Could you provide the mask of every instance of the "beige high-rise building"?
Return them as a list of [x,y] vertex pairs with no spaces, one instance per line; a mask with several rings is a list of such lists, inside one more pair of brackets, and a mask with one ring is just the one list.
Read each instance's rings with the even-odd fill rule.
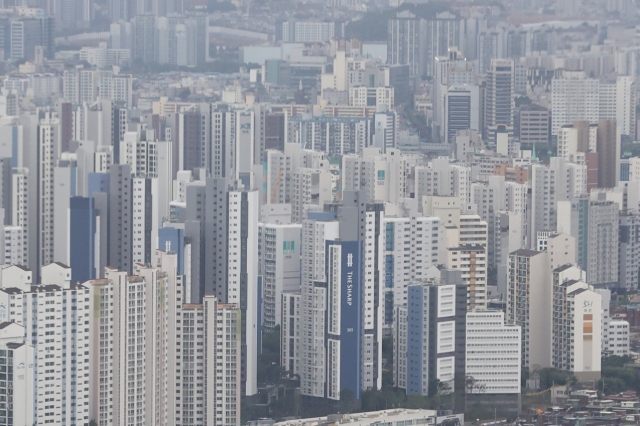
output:
[[506,323],[520,326],[522,333],[522,366],[530,368],[535,365],[542,367],[551,367],[551,325],[552,303],[552,286],[550,282],[550,267],[548,253],[524,249],[520,249],[510,254],[508,272]]

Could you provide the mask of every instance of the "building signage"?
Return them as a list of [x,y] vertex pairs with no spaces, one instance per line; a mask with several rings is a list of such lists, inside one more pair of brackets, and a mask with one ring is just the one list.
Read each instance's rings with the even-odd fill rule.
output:
[[357,241],[345,241],[340,243],[342,247],[341,264],[341,294],[340,361],[340,390],[348,388],[354,392],[356,398],[360,398],[360,389],[361,385],[360,372],[362,336],[361,329],[361,314],[362,310],[361,303],[362,284],[361,279],[361,243]]

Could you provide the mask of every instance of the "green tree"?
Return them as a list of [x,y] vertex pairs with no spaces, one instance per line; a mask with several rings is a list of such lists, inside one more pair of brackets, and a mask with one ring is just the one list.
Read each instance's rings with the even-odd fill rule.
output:
[[354,392],[349,388],[343,388],[340,393],[340,402],[339,406],[340,410],[340,413],[347,414],[353,412],[356,400]]
[[563,371],[553,368],[543,368],[537,371],[540,379],[540,385],[542,389],[546,389],[552,386],[557,385],[564,385],[576,383],[576,379],[571,372]]

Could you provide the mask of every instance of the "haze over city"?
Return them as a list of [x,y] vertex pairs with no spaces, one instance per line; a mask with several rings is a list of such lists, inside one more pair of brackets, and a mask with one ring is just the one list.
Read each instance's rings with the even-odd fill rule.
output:
[[0,425],[127,426],[409,426],[632,426],[640,424],[640,128],[638,98],[640,71],[640,0],[0,0]]

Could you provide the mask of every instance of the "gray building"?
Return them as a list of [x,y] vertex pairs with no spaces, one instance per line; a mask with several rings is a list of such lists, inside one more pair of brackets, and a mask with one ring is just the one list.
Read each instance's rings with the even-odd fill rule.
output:
[[511,129],[513,128],[514,112],[513,98],[515,90],[515,86],[514,61],[506,59],[492,59],[490,67],[487,72],[486,81],[486,86],[484,98],[484,132],[485,139],[491,143],[491,136],[495,134],[495,129],[499,126],[504,126]]
[[640,215],[636,214],[624,213],[619,216],[619,240],[618,269],[618,287],[625,288],[629,291],[633,292],[637,290],[638,286],[640,263]]
[[108,240],[109,253],[107,261],[108,265],[121,271],[127,271],[130,275],[133,271],[132,259],[133,255],[132,245],[133,229],[133,214],[132,210],[133,204],[133,189],[131,169],[131,165],[123,165],[115,164],[111,166],[109,174],[109,199]]
[[520,142],[526,144],[548,144],[550,131],[550,115],[549,110],[538,105],[527,105],[519,109],[516,125],[517,129],[516,133],[520,137]]
[[576,240],[576,256],[578,265],[586,272],[586,279],[589,284],[598,287],[604,287],[617,286],[618,281],[619,229],[619,207],[617,203],[611,201],[597,200],[591,200],[585,197],[571,199],[570,217],[563,218],[563,226],[567,226],[570,233]]

